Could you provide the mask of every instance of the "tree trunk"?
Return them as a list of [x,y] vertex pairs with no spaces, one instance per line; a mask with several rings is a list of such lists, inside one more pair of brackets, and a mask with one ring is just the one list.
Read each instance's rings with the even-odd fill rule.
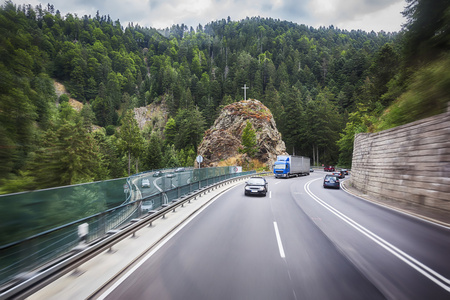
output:
[[130,176],[131,162],[131,152],[129,149],[128,154],[128,176]]
[[316,158],[317,164],[319,167],[319,153],[318,146],[316,146]]
[[315,157],[315,149],[313,144],[313,165],[314,167],[316,162]]

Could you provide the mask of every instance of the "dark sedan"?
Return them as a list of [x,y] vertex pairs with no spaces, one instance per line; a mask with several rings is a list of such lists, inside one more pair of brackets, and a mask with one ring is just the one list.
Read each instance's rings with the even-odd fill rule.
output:
[[268,184],[265,178],[261,177],[252,177],[246,182],[245,187],[245,195],[262,195],[266,196],[268,189]]
[[161,171],[156,171],[153,175],[153,177],[159,177],[163,175],[163,172]]
[[330,175],[335,176],[342,179],[343,178],[345,178],[345,176],[343,172],[338,171],[336,172],[332,172],[332,174]]
[[338,177],[334,175],[326,175],[324,178],[323,187],[325,188],[332,187],[330,188],[335,188],[339,189],[340,187],[340,182]]

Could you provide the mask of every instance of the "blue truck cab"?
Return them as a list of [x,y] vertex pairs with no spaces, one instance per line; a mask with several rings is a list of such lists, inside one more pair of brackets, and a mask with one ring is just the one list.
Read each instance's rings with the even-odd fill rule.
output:
[[290,156],[277,156],[277,161],[275,161],[274,166],[273,168],[275,177],[289,177],[290,173]]

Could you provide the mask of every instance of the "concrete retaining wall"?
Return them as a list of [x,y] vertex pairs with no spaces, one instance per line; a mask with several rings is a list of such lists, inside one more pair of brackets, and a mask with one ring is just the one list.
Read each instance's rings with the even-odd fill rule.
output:
[[355,136],[351,177],[351,185],[365,194],[404,208],[411,208],[431,217],[437,217],[445,222],[450,223],[450,108],[446,113],[380,132],[367,134],[359,134]]

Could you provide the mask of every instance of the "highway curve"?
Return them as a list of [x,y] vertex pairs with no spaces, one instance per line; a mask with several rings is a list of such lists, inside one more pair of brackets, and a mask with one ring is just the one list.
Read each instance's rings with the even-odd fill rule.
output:
[[367,299],[448,299],[450,295],[450,284],[448,280],[450,272],[450,230],[376,205],[354,197],[341,190],[329,190],[322,187],[323,172],[314,172],[309,176],[287,179],[275,179],[271,176],[267,177],[270,193],[265,197],[254,197],[244,196],[243,183],[220,196],[192,220],[176,231],[171,238],[149,253],[146,257],[100,295],[101,299]]

